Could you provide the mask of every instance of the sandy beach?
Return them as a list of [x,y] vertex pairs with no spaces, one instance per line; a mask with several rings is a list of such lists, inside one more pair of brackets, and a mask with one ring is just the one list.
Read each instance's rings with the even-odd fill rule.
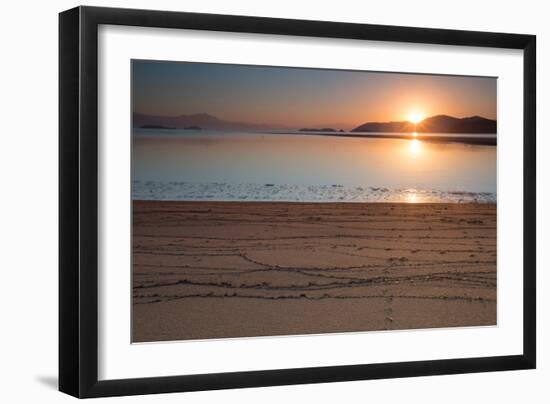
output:
[[133,342],[323,333],[444,327],[496,325],[496,204],[299,203],[241,202],[187,202],[133,201]]

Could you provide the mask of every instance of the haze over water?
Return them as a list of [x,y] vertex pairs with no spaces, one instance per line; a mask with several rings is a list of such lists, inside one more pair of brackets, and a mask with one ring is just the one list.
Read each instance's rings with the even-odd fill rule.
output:
[[345,202],[496,202],[496,147],[449,142],[408,139],[366,138],[304,134],[281,134],[207,131],[135,129],[133,139],[133,199],[191,200]]

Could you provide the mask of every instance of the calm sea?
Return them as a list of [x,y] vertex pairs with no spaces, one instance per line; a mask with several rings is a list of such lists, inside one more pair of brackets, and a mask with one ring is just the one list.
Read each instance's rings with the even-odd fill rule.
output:
[[135,129],[133,137],[133,198],[155,200],[281,201],[326,202],[496,202],[496,147],[449,142],[409,139],[367,138],[305,134],[220,132],[179,130]]

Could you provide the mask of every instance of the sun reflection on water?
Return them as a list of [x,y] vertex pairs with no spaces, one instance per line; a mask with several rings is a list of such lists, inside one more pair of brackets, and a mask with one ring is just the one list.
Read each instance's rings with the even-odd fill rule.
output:
[[421,142],[417,139],[412,139],[409,143],[409,149],[412,157],[415,158],[420,154],[421,150]]
[[418,203],[419,201],[419,196],[414,192],[410,192],[406,194],[405,198],[405,202],[410,203]]

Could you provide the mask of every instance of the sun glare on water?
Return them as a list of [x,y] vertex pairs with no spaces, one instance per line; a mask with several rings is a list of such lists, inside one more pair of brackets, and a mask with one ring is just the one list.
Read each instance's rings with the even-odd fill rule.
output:
[[410,203],[418,203],[419,201],[419,199],[416,193],[409,193],[406,197],[405,202]]
[[415,159],[417,158],[421,151],[421,144],[419,140],[417,139],[413,139],[409,141],[409,150],[412,158]]

